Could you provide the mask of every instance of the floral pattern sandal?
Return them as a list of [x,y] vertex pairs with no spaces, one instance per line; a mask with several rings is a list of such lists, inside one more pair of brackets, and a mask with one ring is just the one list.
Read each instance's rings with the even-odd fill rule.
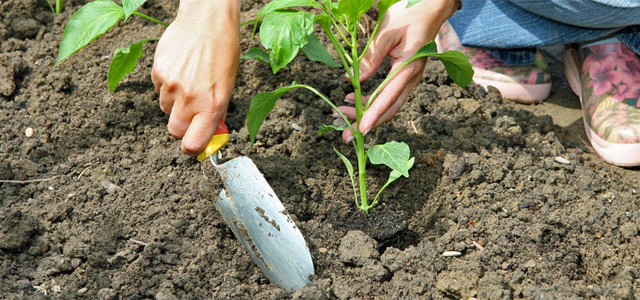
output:
[[436,39],[437,46],[440,52],[451,50],[455,50],[463,52],[469,59],[474,70],[473,81],[477,84],[481,85],[485,88],[490,85],[496,87],[501,93],[503,98],[522,103],[538,103],[543,101],[548,98],[551,88],[551,76],[550,69],[539,51],[536,53],[534,65],[524,66],[512,66],[507,64],[492,56],[488,50],[481,48],[475,48],[462,46],[460,40],[449,22],[445,22],[442,26]]
[[624,166],[640,166],[640,56],[617,39],[613,38],[602,42],[583,46],[578,49],[567,47],[565,51],[565,72],[573,91],[580,97],[582,107],[584,124],[588,139],[598,154],[606,161],[615,165]]

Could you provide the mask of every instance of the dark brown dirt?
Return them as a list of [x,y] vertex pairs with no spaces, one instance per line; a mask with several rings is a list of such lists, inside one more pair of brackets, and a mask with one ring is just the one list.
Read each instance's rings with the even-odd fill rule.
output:
[[[244,119],[253,94],[271,90],[295,80],[313,85],[339,103],[350,90],[341,71],[299,58],[275,77],[264,63],[242,61],[227,123],[232,135],[224,157],[251,156],[262,171],[307,239],[316,267],[315,284],[289,295],[266,279],[239,244],[212,205],[213,196],[203,188],[203,170],[197,161],[180,153],[180,143],[166,133],[167,117],[160,110],[150,76],[154,44],[147,45],[139,65],[111,95],[105,84],[111,51],[143,38],[160,36],[164,28],[134,17],[57,67],[53,67],[64,24],[85,1],[67,1],[63,15],[53,15],[44,1],[7,0],[0,3],[0,241],[0,299],[470,299],[634,299],[640,297],[640,249],[639,170],[608,166],[579,139],[581,126],[558,126],[548,114],[527,111],[531,108],[504,102],[494,89],[487,92],[474,85],[464,89],[451,84],[439,62],[430,60],[423,80],[396,119],[369,135],[371,144],[395,140],[408,142],[417,161],[408,179],[402,178],[385,190],[380,204],[367,216],[355,208],[347,173],[332,147],[353,158],[351,147],[340,142],[336,133],[317,136],[319,125],[332,122],[329,107],[311,94],[300,90],[288,93],[267,118],[254,149],[250,150]],[[157,0],[144,5],[142,11],[170,23],[176,11],[177,1]],[[385,167],[372,166],[369,173],[371,190],[381,186],[389,176]],[[252,18],[265,1],[243,1],[243,20]],[[242,28],[244,49],[257,45],[248,28]],[[442,257],[446,250],[460,252],[462,256]],[[555,161],[557,155],[570,161],[569,166]],[[553,95],[569,95],[563,85]],[[32,137],[24,135],[28,126],[35,131]]]

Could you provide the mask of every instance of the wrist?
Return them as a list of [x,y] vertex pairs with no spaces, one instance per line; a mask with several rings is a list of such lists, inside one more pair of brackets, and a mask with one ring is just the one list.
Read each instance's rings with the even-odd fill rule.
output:
[[239,24],[240,6],[240,0],[180,0],[178,12],[176,19],[181,18],[195,19],[202,21],[213,18],[226,20]]

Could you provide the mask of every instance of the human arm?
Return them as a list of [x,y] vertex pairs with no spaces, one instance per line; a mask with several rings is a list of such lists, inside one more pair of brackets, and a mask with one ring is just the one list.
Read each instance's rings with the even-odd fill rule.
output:
[[[392,60],[391,72],[408,59],[419,49],[427,43],[435,38],[441,26],[455,11],[458,7],[458,2],[454,0],[424,0],[406,9],[407,0],[403,0],[391,6],[382,19],[379,30],[360,64],[360,79],[365,80],[373,74],[386,56],[390,56]],[[404,103],[410,93],[422,78],[426,59],[419,59],[407,65],[394,76],[381,91],[362,118],[359,127],[360,132],[367,133],[371,130],[392,119]],[[356,119],[355,108],[348,106],[342,106],[338,108],[350,119]],[[348,128],[343,133],[342,137],[344,141],[349,141],[352,136],[351,132]],[[352,102],[355,98],[353,94],[348,94],[346,100]]]
[[182,151],[189,155],[196,155],[202,151],[213,135],[219,121],[225,117],[229,99],[234,88],[239,60],[239,24],[240,0],[181,0],[176,18],[167,29],[159,41],[154,57],[154,63],[152,71],[152,81],[160,95],[159,99],[161,110],[170,115],[167,129],[172,136],[182,139]]

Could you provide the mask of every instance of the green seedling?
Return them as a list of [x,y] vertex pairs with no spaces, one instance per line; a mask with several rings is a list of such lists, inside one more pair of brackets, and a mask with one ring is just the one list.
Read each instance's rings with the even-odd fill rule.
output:
[[60,14],[62,12],[63,4],[63,0],[55,0],[55,3],[53,3],[49,0],[47,0],[48,5],[49,5],[52,12],[56,14]]
[[[268,50],[253,47],[242,58],[252,58],[269,63],[274,73],[286,66],[301,51],[311,60],[323,62],[331,66],[341,65],[346,71],[354,88],[356,114],[359,121],[381,90],[402,67],[418,59],[429,56],[438,57],[443,63],[449,75],[457,85],[465,87],[471,82],[473,71],[468,59],[462,53],[454,51],[439,53],[433,41],[420,48],[413,56],[392,72],[371,94],[368,102],[363,105],[361,84],[359,77],[359,64],[370,45],[372,39],[368,39],[363,49],[358,49],[359,41],[358,30],[361,18],[373,5],[376,0],[323,0],[319,2],[312,0],[274,0],[261,9],[255,21],[254,35],[260,21],[259,34],[262,46]],[[248,128],[252,145],[261,126],[269,111],[274,108],[276,101],[288,91],[295,88],[304,88],[314,93],[340,114],[346,125],[338,127],[330,125],[321,125],[319,134],[336,130],[350,129],[355,138],[352,143],[355,149],[357,160],[357,178],[352,162],[334,148],[335,152],[345,165],[351,180],[356,206],[367,213],[379,200],[380,193],[392,182],[403,176],[409,178],[409,169],[415,164],[407,144],[393,141],[365,149],[365,141],[363,133],[347,119],[327,97],[311,86],[294,82],[271,92],[259,93],[253,97],[247,117]],[[374,200],[369,203],[366,181],[366,168],[367,160],[374,165],[383,164],[391,169],[388,180],[376,194]],[[314,24],[319,24],[337,52],[341,63],[336,63],[314,33]],[[375,36],[379,25],[388,8],[400,0],[380,0],[378,4],[378,19],[371,36]],[[294,9],[294,7],[314,8],[317,13]],[[408,6],[415,4],[421,0],[410,0]]]
[[[166,27],[168,25],[158,20],[136,11],[147,0],[122,0],[122,7],[111,0],[97,0],[86,4],[73,14],[65,28],[59,50],[58,58],[56,65],[58,64],[96,39],[118,24],[122,20],[126,21],[131,15],[138,16],[162,25]],[[145,42],[153,41],[157,41],[157,38],[149,38],[131,44],[126,48],[117,48],[114,53],[109,69],[107,77],[107,82],[110,92],[114,92],[117,85],[127,74],[134,70],[136,62],[142,57],[142,47]]]

